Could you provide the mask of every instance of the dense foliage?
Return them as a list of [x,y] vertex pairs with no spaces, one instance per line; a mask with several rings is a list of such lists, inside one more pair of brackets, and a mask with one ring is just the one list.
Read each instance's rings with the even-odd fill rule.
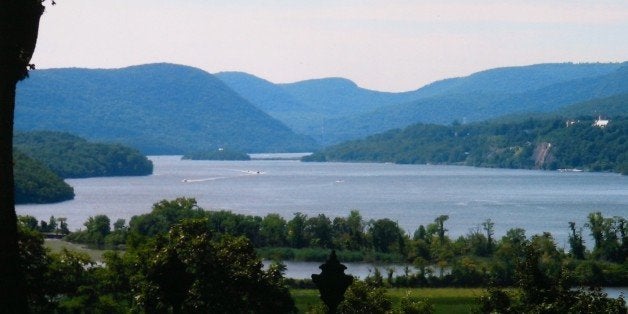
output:
[[[113,252],[105,252],[103,264],[98,265],[86,255],[65,250],[51,254],[43,249],[41,235],[33,228],[29,227],[28,219],[21,219],[21,266],[28,275],[26,283],[31,313],[250,313],[254,312],[271,313],[295,313],[294,303],[283,281],[283,269],[281,265],[272,265],[265,271],[249,239],[214,233],[208,229],[206,219],[187,219],[174,224],[167,231],[127,249],[124,255]],[[108,220],[97,216],[86,224],[90,232],[114,233],[109,231]]]
[[228,149],[220,148],[219,149],[210,151],[197,152],[189,154],[184,155],[181,159],[200,160],[239,160],[243,161],[251,159],[249,155],[243,152]]
[[517,293],[513,294],[490,285],[487,294],[481,297],[481,305],[480,312],[485,313],[595,313],[626,314],[626,305],[623,295],[616,299],[611,298],[598,287],[594,287],[588,290],[582,288],[572,289],[566,269],[548,270],[541,261],[545,257],[543,252],[533,245],[529,244],[524,247],[524,254],[516,263]]
[[[532,312],[538,308],[565,309],[607,309],[612,312],[626,308],[623,298],[609,299],[599,291],[569,290],[574,285],[611,285],[625,286],[628,281],[626,266],[628,255],[628,226],[624,217],[605,218],[599,213],[590,213],[586,226],[594,240],[594,248],[580,252],[584,243],[583,229],[571,224],[570,252],[558,248],[549,232],[527,238],[523,229],[511,229],[500,240],[493,235],[494,222],[487,220],[476,230],[454,240],[447,235],[447,215],[438,216],[427,226],[420,225],[411,237],[388,219],[365,222],[356,210],[348,216],[330,219],[322,215],[311,217],[297,213],[290,222],[273,213],[263,218],[220,211],[206,211],[198,207],[194,199],[180,198],[155,204],[151,213],[133,217],[128,226],[119,218],[113,225],[107,216],[97,215],[88,219],[85,230],[72,233],[65,239],[118,249],[125,248],[125,254],[106,253],[103,264],[97,265],[85,255],[64,251],[58,254],[46,254],[41,248],[41,237],[35,234],[42,229],[32,217],[19,218],[24,239],[20,241],[25,256],[23,266],[29,270],[29,298],[33,312],[70,311],[79,310],[93,312],[236,312],[293,312],[295,308],[282,275],[284,267],[277,263],[264,270],[254,248],[266,245],[285,245],[295,248],[334,248],[395,254],[415,266],[396,276],[389,268],[384,275],[377,269],[363,281],[357,281],[350,287],[340,308],[341,313],[386,312],[391,311],[391,302],[383,287],[463,286],[489,286],[489,290],[482,302],[485,311],[510,309],[514,312]],[[433,307],[427,300],[408,297],[400,301],[399,310],[414,313],[433,313]],[[500,286],[517,286],[515,295],[500,290]],[[59,220],[52,217],[48,228]]]
[[336,249],[340,261],[372,261],[403,262],[413,264],[416,271],[409,271],[394,278],[392,273],[388,274],[387,284],[395,286],[479,286],[492,282],[502,285],[513,285],[516,281],[514,270],[517,261],[523,257],[525,245],[531,245],[542,252],[544,266],[555,271],[562,267],[566,268],[572,273],[570,284],[585,284],[624,285],[628,283],[628,271],[625,262],[628,257],[628,225],[623,217],[604,218],[600,213],[590,213],[586,227],[590,232],[595,244],[590,251],[586,248],[582,228],[566,222],[564,227],[572,230],[569,241],[570,247],[568,253],[558,248],[551,234],[534,235],[528,239],[523,229],[511,229],[500,239],[494,235],[494,222],[489,219],[484,221],[466,235],[452,240],[447,234],[447,215],[441,215],[425,226],[419,225],[411,236],[395,222],[385,218],[365,222],[358,211],[352,211],[347,217],[336,217],[332,219],[322,214],[311,217],[297,212],[292,219],[287,220],[276,214],[269,214],[264,217],[244,215],[225,211],[207,211],[198,207],[194,199],[180,198],[172,201],[163,201],[155,204],[151,213],[133,217],[126,228],[124,220],[118,220],[111,232],[109,217],[101,215],[92,217],[85,223],[86,229],[72,233],[66,239],[70,241],[112,248],[137,248],[151,239],[167,233],[174,224],[187,219],[201,219],[209,232],[216,235],[243,236],[249,239],[260,255],[268,259],[279,260],[308,260],[325,261],[330,249]]
[[51,203],[74,199],[74,189],[66,183],[62,179],[39,162],[18,151],[14,151],[14,158],[15,184],[15,198],[16,204],[37,203]]
[[17,133],[14,139],[14,146],[28,156],[40,162],[62,178],[76,178],[106,176],[117,176],[150,175],[153,170],[152,162],[135,149],[118,144],[93,143],[79,137],[66,133],[43,131],[35,132]]
[[18,84],[17,108],[15,115],[15,128],[22,131],[49,130],[68,132],[93,140],[121,143],[137,148],[145,154],[182,154],[199,150],[210,150],[226,146],[249,152],[266,152],[307,151],[317,147],[311,138],[295,134],[287,127],[252,105],[211,74],[196,68],[171,64],[150,64],[113,70],[93,69],[51,69],[34,71],[28,80]]
[[489,122],[464,125],[457,123],[449,126],[418,124],[402,130],[394,130],[369,137],[363,140],[351,141],[328,148],[303,159],[305,161],[354,161],[387,162],[417,164],[458,164],[475,166],[535,169],[582,169],[592,171],[603,171],[628,172],[628,118],[621,116],[610,118],[610,123],[605,127],[593,127],[594,117],[540,119],[529,119],[505,123],[495,120]]

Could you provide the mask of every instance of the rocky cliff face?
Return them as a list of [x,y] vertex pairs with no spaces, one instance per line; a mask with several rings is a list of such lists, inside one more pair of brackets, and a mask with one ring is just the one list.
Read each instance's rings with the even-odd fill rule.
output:
[[545,164],[550,163],[555,159],[551,152],[552,144],[548,142],[542,142],[537,145],[534,151],[533,157],[535,161],[535,169],[542,169]]

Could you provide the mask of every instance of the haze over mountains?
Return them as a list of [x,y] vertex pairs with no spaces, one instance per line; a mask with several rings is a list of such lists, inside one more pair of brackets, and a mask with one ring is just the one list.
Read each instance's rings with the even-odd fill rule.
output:
[[628,63],[584,64],[561,63],[492,69],[464,77],[438,81],[414,91],[399,93],[380,92],[361,88],[351,81],[341,78],[317,79],[279,85],[243,72],[224,72],[213,75],[192,67],[170,64],[151,64],[112,70],[78,69],[57,69],[33,71],[31,77],[18,85],[16,130],[53,130],[70,132],[91,139],[119,142],[136,147],[146,154],[179,154],[225,147],[252,152],[284,152],[313,150],[319,145],[328,145],[418,123],[450,124],[454,121],[470,122],[527,112],[547,112],[578,103],[593,101],[590,110],[599,110],[601,103],[608,103],[621,112],[626,106],[621,104],[628,91]]
[[[216,75],[243,96],[262,108],[277,108],[279,103],[288,103],[279,97],[263,97],[258,89],[248,87],[264,85],[264,90],[289,98],[293,108],[302,108],[301,113],[293,109],[288,117],[274,114],[271,110],[263,109],[299,132],[312,136],[324,145],[332,144],[418,123],[450,124],[455,120],[466,122],[478,121],[514,113],[551,111],[566,105],[628,92],[628,63],[606,63],[584,64],[561,63],[492,69],[476,73],[467,77],[448,79],[432,83],[415,91],[400,93],[385,93],[360,88],[350,81],[336,78],[304,81],[290,84],[273,84],[243,73],[220,73]],[[298,119],[299,115],[317,117],[309,120]]]
[[81,69],[57,69],[33,71],[30,78],[20,83],[18,89],[15,124],[17,130],[51,130],[68,132],[93,140],[117,142],[133,146],[148,154],[181,154],[192,151],[209,150],[226,147],[254,152],[308,151],[316,147],[316,143],[310,138],[296,134],[283,124],[262,111],[241,97],[212,75],[196,68],[170,64],[151,64],[111,70]]

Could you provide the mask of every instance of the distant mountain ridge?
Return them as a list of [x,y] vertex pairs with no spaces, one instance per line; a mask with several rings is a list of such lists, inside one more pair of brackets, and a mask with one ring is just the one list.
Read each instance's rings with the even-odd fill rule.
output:
[[135,147],[147,154],[181,154],[194,151],[227,147],[253,152],[264,152],[307,151],[317,146],[311,138],[296,134],[286,126],[247,101],[214,76],[204,71],[192,67],[163,63],[135,66],[119,69],[80,69],[76,68],[41,70],[31,72],[30,78],[21,82],[18,86],[15,126],[19,131],[48,130],[68,132],[93,140],[118,142]]
[[[279,85],[243,72],[224,72],[213,75],[193,67],[170,64],[151,64],[108,70],[70,68],[33,71],[30,78],[20,83],[18,89],[16,116],[16,130],[51,130],[69,132],[92,140],[117,142],[138,148],[145,154],[182,154],[199,151],[211,151],[221,147],[248,152],[292,152],[313,150],[319,145],[329,145],[419,123],[450,124],[455,121],[463,123],[493,119],[499,116],[533,112],[550,112],[569,105],[628,94],[628,62],[579,64],[567,63],[534,65],[491,69],[463,77],[437,81],[414,91],[395,93],[375,91],[362,88],[350,80],[339,78],[316,79]],[[602,103],[598,103],[596,110],[601,110]]]
[[[549,111],[571,104],[604,97],[608,97],[628,91],[628,84],[625,71],[628,67],[628,63],[586,63],[582,64],[560,63],[498,68],[481,71],[465,77],[447,79],[434,82],[414,91],[399,93],[389,93],[362,89],[349,80],[338,78],[318,79],[286,84],[266,85],[265,89],[285,95],[291,100],[287,102],[280,98],[263,99],[262,92],[248,87],[258,78],[243,73],[227,78],[220,74],[216,75],[232,88],[239,83],[238,91],[242,96],[262,108],[266,106],[281,107],[281,102],[290,113],[287,117],[276,111],[266,111],[295,129],[312,137],[325,145],[362,137],[396,128],[401,128],[418,122],[427,123],[448,124],[456,120],[466,122],[478,121],[519,112]],[[241,84],[246,79],[250,84]]]

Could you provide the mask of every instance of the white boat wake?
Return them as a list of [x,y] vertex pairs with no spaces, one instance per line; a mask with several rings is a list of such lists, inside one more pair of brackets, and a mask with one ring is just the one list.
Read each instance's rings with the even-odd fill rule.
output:
[[230,176],[216,177],[197,179],[184,179],[180,182],[187,183],[192,183],[201,182],[212,181],[222,179],[226,179],[239,177],[251,175],[259,175],[264,174],[266,173],[262,171],[248,170],[233,170],[243,173],[242,175]]
[[180,182],[187,183],[204,182],[208,181],[212,181],[220,179],[225,179],[229,177],[214,177],[212,178],[194,179],[184,179]]

